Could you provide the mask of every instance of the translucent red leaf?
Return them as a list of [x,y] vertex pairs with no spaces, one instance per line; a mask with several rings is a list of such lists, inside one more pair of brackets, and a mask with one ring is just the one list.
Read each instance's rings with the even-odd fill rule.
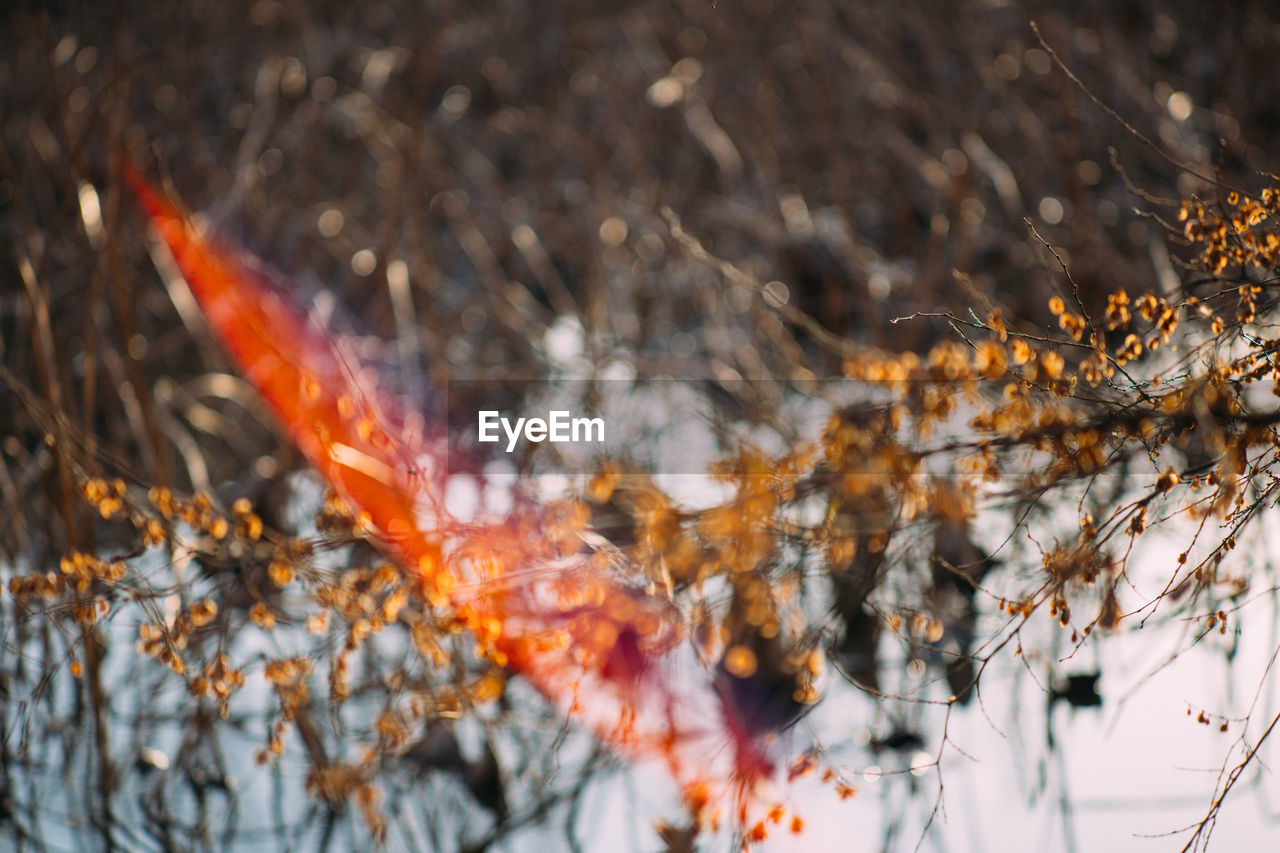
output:
[[[125,177],[198,301],[211,328],[312,466],[348,501],[433,606],[446,609],[475,633],[479,646],[536,685],[545,695],[621,752],[665,764],[692,810],[710,820],[724,806],[743,827],[758,810],[760,791],[775,769],[759,736],[740,723],[709,672],[691,652],[678,610],[664,599],[629,587],[583,558],[487,584],[474,575],[460,578],[445,552],[447,521],[442,505],[444,460],[424,428],[410,429],[397,401],[360,381],[362,365],[352,365],[329,336],[322,331],[238,249],[213,235],[202,234],[187,216],[125,163]],[[568,586],[583,592],[580,603],[567,604],[561,591]],[[486,538],[484,546],[500,552],[506,547],[499,532]]]

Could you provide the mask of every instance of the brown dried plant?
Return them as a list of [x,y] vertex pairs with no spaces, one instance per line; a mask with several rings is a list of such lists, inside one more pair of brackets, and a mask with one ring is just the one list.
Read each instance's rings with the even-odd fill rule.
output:
[[[581,473],[579,491],[547,504],[515,502],[504,558],[531,567],[575,552],[678,614],[678,639],[724,698],[725,724],[765,737],[792,783],[818,778],[830,802],[794,802],[783,783],[760,820],[704,808],[712,793],[694,786],[646,800],[637,844],[685,851],[723,831],[748,844],[807,831],[815,814],[856,796],[872,762],[907,785],[931,769],[937,784],[913,800],[922,839],[942,812],[951,718],[983,704],[987,674],[1016,659],[1052,703],[1089,704],[1098,694],[1069,663],[1079,651],[1143,627],[1190,628],[1172,657],[1234,639],[1265,620],[1275,577],[1263,530],[1276,501],[1277,422],[1274,272],[1280,262],[1280,189],[1257,177],[1271,86],[1226,94],[1191,115],[1191,58],[1252,70],[1263,46],[1188,36],[1194,3],[1150,30],[1086,3],[1077,21],[1030,3],[1017,11],[768,3],[552,4],[554,11],[259,1],[125,12],[83,7],[5,12],[0,164],[0,400],[0,571],[6,591],[0,606],[0,835],[22,849],[54,849],[74,839],[106,849],[365,844],[479,851],[508,839],[582,846],[592,798],[626,789],[625,762],[541,697],[494,647],[505,626],[447,608],[391,559],[366,517],[314,477],[211,335],[182,279],[128,198],[113,150],[126,150],[205,213],[204,225],[295,275],[321,317],[346,304],[368,334],[340,337],[417,408],[468,371],[557,376],[546,340],[576,328],[584,363],[626,363],[637,374],[690,379],[723,453],[706,473],[723,499],[694,506],[618,459]],[[1222,770],[1185,848],[1204,848],[1228,794],[1251,780],[1279,717],[1198,698],[1193,719],[1224,734]],[[630,639],[569,619],[576,653],[610,659]],[[888,735],[808,723],[831,706],[895,721]],[[481,564],[499,549],[474,530],[464,555]],[[1236,33],[1268,15],[1262,4],[1240,4]],[[820,427],[793,417],[797,399],[822,408]],[[1043,41],[1024,25],[1039,10]]]

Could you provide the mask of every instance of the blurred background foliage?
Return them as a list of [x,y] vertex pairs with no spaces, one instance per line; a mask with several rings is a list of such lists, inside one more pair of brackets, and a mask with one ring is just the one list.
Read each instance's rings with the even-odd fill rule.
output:
[[[157,274],[143,221],[124,192],[113,151],[123,148],[203,218],[289,277],[320,316],[347,312],[366,349],[419,405],[454,377],[557,374],[556,334],[570,328],[586,364],[630,363],[640,374],[796,381],[839,374],[852,344],[922,354],[956,332],[942,312],[985,319],[997,306],[1009,322],[1044,330],[1060,269],[1039,238],[1052,244],[1089,311],[1101,315],[1113,290],[1176,289],[1181,253],[1149,214],[1167,200],[1219,192],[1192,172],[1255,186],[1280,121],[1280,77],[1272,60],[1280,29],[1270,3],[1114,2],[616,2],[197,2],[15,3],[0,15],[0,346],[6,378],[0,409],[0,549],[5,579],[50,570],[70,551],[136,558],[155,577],[154,601],[177,594],[183,614],[208,594],[228,613],[289,604],[263,580],[218,565],[212,544],[186,573],[137,555],[138,530],[100,518],[114,476],[138,505],[150,487],[209,492],[224,510],[245,496],[269,531],[334,558],[311,569],[315,583],[376,558],[341,522],[326,530],[290,502],[300,462],[214,342],[196,310]],[[0,604],[4,745],[0,828],[20,850],[60,846],[73,837],[127,849],[273,843],[350,845],[363,829],[341,818],[341,781],[312,779],[323,796],[305,808],[273,807],[249,835],[240,827],[226,751],[263,749],[278,718],[270,700],[231,715],[230,746],[212,733],[218,707],[165,691],[162,667],[140,655],[103,680],[103,659],[131,657],[137,621],[111,629],[71,615],[36,621],[18,599]],[[586,779],[614,765],[605,752],[584,748],[568,781],[544,765],[560,721],[526,689],[525,705],[504,700],[459,722],[438,714],[411,736],[378,732],[403,766],[437,770],[439,788],[466,808],[419,804],[413,776],[389,777],[384,803],[404,843],[475,849],[528,829],[576,844],[575,804]],[[835,579],[833,654],[860,684],[876,683],[875,633],[863,590]],[[356,747],[355,724],[317,704],[315,728],[299,732],[311,770]],[[929,546],[970,568],[967,586],[941,572],[930,583],[968,600],[990,566],[965,535],[942,528]],[[399,664],[367,658],[357,680],[365,734]],[[268,656],[327,654],[308,644],[296,611]],[[738,415],[796,439],[779,408],[736,399]],[[201,653],[213,661],[251,622],[224,617]],[[911,750],[922,744],[915,730],[888,732],[875,748]],[[714,257],[772,289],[763,297],[723,274]],[[86,778],[46,801],[49,781],[83,766]],[[1064,75],[1028,26],[1032,19],[1082,85]],[[780,322],[777,304],[794,306],[822,327]],[[1093,686],[1071,682],[1060,695],[1091,704]],[[514,810],[500,780],[523,779]],[[84,483],[101,477],[107,492],[85,501]],[[77,681],[65,675],[73,659],[92,670]],[[662,836],[673,850],[688,839],[669,826]],[[290,791],[275,764],[277,797]]]

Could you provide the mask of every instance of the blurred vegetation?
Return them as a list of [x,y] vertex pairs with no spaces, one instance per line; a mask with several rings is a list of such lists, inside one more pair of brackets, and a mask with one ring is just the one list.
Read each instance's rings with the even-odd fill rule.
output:
[[[1243,566],[1230,553],[1265,523],[1276,483],[1272,274],[1280,252],[1265,149],[1280,124],[1280,79],[1271,58],[1280,28],[1268,3],[770,2],[316,3],[18,3],[0,14],[0,574],[8,589],[0,603],[0,832],[17,848],[356,847],[371,834],[414,849],[476,849],[522,837],[557,846],[600,843],[580,825],[584,791],[620,766],[607,747],[564,750],[563,715],[435,618],[337,495],[325,495],[214,338],[126,192],[114,151],[124,150],[211,226],[282,272],[319,317],[352,316],[360,349],[416,406],[460,376],[560,376],[549,338],[576,329],[585,365],[630,364],[636,375],[700,379],[727,437],[745,425],[780,438],[780,454],[725,438],[726,505],[685,508],[647,479],[599,471],[580,498],[552,510],[608,533],[629,579],[668,591],[708,667],[729,678],[729,704],[758,732],[786,730],[826,686],[827,702],[962,707],[980,695],[982,669],[1021,646],[1023,626],[1053,619],[1076,646],[1146,618],[1199,625],[1188,646],[1221,637],[1275,581],[1272,552]],[[794,769],[826,771],[838,802],[868,752],[942,751],[946,729],[907,724],[866,745],[847,731],[802,748]],[[1204,845],[1222,801],[1272,729],[1249,712],[1205,818],[1187,845]],[[682,851],[711,828],[673,798],[633,841]],[[1167,583],[1156,597],[1140,597],[1126,575],[1152,530],[1167,528]],[[821,434],[801,434],[787,401],[815,399],[831,413]],[[1094,705],[1096,672],[1060,681],[1048,700]],[[841,375],[861,382],[863,400],[837,399]]]

